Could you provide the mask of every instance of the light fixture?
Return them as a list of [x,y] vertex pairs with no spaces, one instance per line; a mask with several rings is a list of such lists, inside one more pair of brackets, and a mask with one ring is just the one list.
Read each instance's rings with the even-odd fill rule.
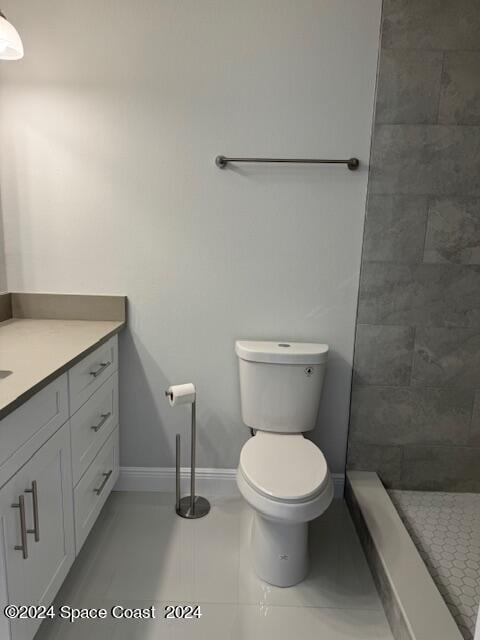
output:
[[0,10],[0,60],[16,60],[22,58],[24,54],[23,45],[20,37],[14,26],[8,22],[3,13]]

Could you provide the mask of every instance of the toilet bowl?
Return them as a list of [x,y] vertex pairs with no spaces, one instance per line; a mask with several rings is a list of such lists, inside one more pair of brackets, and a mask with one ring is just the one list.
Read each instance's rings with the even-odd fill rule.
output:
[[328,346],[324,344],[256,341],[237,341],[235,347],[239,362],[242,419],[245,424],[256,431],[256,435],[249,439],[242,448],[237,473],[237,485],[243,497],[253,510],[251,541],[252,562],[258,577],[271,584],[282,587],[292,586],[304,579],[308,572],[308,522],[320,516],[328,507],[333,497],[333,485],[326,461],[320,449],[302,434],[315,428],[328,354]]
[[276,586],[287,587],[302,581],[308,573],[308,522],[320,516],[328,507],[333,497],[333,486],[330,474],[322,452],[301,434],[279,434],[268,432],[259,432],[242,447],[237,474],[237,484],[241,494],[254,511],[251,535],[251,548],[253,565],[258,576],[263,580]]

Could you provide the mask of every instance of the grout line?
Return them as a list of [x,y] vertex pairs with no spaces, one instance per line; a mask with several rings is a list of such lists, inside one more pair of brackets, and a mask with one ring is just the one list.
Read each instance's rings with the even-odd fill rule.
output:
[[357,323],[357,328],[361,326],[381,327],[404,328],[415,328],[415,326],[410,323],[400,324],[402,323],[396,324],[391,324],[385,325],[381,323],[376,323],[361,322]]
[[414,325],[412,326],[413,330],[413,338],[411,354],[410,366],[408,383],[408,387],[412,387],[412,380],[414,365],[416,350],[417,331],[417,327],[418,326]]
[[406,47],[382,46],[382,50],[395,51],[408,51],[427,52],[450,53],[480,53],[480,48],[476,47],[472,48],[441,48],[428,48]]
[[[301,609],[310,609],[336,611],[354,611],[377,612],[383,613],[383,608],[380,601],[378,607],[370,606],[366,607],[354,606],[337,606],[316,604],[305,604],[300,602],[291,604],[285,603],[264,603],[270,609],[274,608]],[[259,603],[237,601],[195,600],[195,605],[206,606],[210,605],[219,606],[227,606],[247,607],[259,609]],[[129,603],[139,603],[166,604],[177,604],[180,602],[186,603],[187,599],[180,598],[174,599],[168,599],[144,598],[142,599],[129,598],[120,600],[125,600]],[[98,602],[107,603],[118,604],[118,600],[101,597]]]
[[[480,446],[476,447],[467,444],[457,445],[447,443],[443,444],[415,443],[406,443],[399,446],[403,449],[416,448],[421,447],[419,448],[427,447],[433,449],[463,450],[470,451],[480,451]],[[390,446],[388,445],[381,445],[384,446]]]
[[453,122],[449,123],[440,123],[434,122],[430,123],[414,122],[375,122],[375,128],[382,127],[395,127],[438,128],[443,128],[456,129],[461,128],[476,129],[480,129],[480,123],[476,124],[462,123]]
[[[463,445],[452,445],[451,443],[439,444],[434,444],[426,442],[408,443],[365,443],[360,440],[352,439],[352,443],[363,447],[370,448],[374,447],[384,449],[400,449],[401,453],[401,463],[403,467],[404,454],[406,449],[410,449],[423,448],[443,450],[443,449],[451,451],[451,450],[480,451],[480,446],[476,447],[469,445],[461,444]],[[353,469],[349,468],[346,472],[354,470],[369,471],[362,469]]]
[[432,268],[440,266],[447,268],[458,269],[464,268],[476,271],[480,270],[480,263],[471,263],[467,264],[454,262],[418,262],[414,261],[410,262],[397,260],[365,260],[365,264],[373,265],[377,264],[382,266],[384,264],[417,267],[419,266]]
[[371,384],[362,384],[356,383],[355,386],[360,387],[375,387],[381,389],[402,389],[423,390],[428,389],[432,390],[469,391],[475,393],[477,387],[466,387],[447,385],[420,385],[416,384],[412,385],[377,384],[379,383]]
[[[422,260],[420,264],[438,264],[440,263],[429,263],[425,262],[425,256],[426,242],[429,223],[430,218],[430,214],[431,202],[434,196],[426,196],[426,201],[425,224],[423,241],[422,256]],[[441,264],[444,264],[443,261]]]
[[[475,451],[480,451],[480,446],[473,446],[468,444],[454,445],[450,443],[439,444],[437,443],[419,442],[413,443],[371,443],[351,438],[352,443],[363,447],[388,448],[400,449],[402,454],[402,462],[405,449],[423,448],[426,447],[430,449],[439,449]],[[349,468],[346,472],[353,471],[369,471],[367,470],[353,469]]]
[[472,405],[470,415],[470,421],[468,430],[467,445],[471,448],[475,448],[475,446],[471,444],[473,430],[474,426],[473,423],[474,413],[476,402],[476,398],[478,390],[479,389],[473,389]]
[[441,200],[453,199],[464,200],[472,200],[470,201],[480,200],[480,191],[477,193],[454,192],[446,193],[439,193],[421,192],[423,193],[407,192],[389,191],[381,192],[371,191],[371,196],[414,198],[435,198]]
[[439,95],[438,96],[436,112],[436,118],[435,118],[437,125],[441,124],[439,121],[440,109],[443,93],[444,85],[444,81],[445,63],[446,55],[445,51],[443,52],[442,61],[440,79]]
[[405,448],[403,444],[400,449],[400,476],[399,481],[400,485],[403,485],[404,480],[405,466]]

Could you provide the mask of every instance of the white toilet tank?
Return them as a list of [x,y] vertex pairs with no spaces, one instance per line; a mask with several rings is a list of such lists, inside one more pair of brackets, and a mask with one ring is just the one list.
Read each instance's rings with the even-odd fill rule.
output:
[[234,346],[239,362],[242,419],[246,425],[258,430],[288,433],[306,432],[315,428],[328,356],[328,345],[311,343],[248,341],[237,341]]

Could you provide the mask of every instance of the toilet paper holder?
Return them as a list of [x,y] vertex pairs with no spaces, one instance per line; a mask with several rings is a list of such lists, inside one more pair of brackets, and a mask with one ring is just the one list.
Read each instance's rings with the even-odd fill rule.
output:
[[[206,498],[196,495],[195,486],[196,456],[196,394],[191,403],[191,456],[190,479],[190,495],[180,498],[180,464],[181,442],[180,434],[176,433],[176,470],[175,474],[176,486],[176,502],[175,509],[178,516],[188,519],[198,519],[208,514],[210,509],[210,503]],[[173,392],[169,389],[165,391],[165,395],[172,403],[173,399]]]

